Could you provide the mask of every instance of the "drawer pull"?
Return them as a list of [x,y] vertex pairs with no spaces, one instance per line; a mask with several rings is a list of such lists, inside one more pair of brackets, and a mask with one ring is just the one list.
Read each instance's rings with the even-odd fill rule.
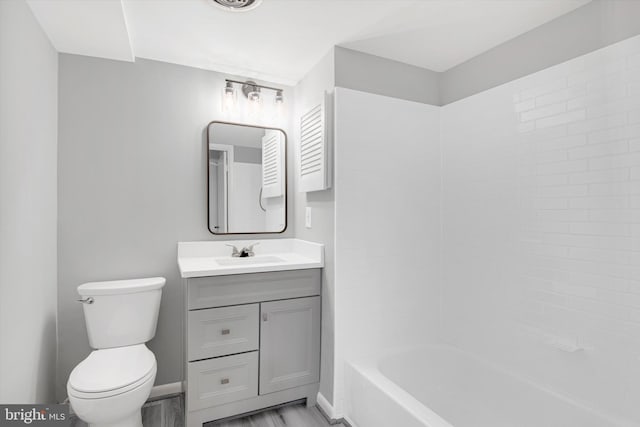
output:
[[267,313],[263,313],[262,315],[262,319],[265,323],[266,322],[268,321],[268,317]]
[[220,379],[222,380],[220,381],[222,385],[228,384],[231,381],[227,378],[222,378],[224,379]]
[[229,335],[230,333],[230,329],[222,329],[221,332],[222,335]]

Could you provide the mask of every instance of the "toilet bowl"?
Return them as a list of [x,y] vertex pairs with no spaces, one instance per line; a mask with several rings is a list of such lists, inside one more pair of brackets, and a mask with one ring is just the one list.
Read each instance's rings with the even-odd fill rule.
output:
[[77,416],[93,427],[142,427],[140,409],[148,397],[154,382],[157,368],[155,356],[144,344],[140,345],[94,351],[72,371],[67,386],[67,390],[70,402]]
[[78,288],[83,306],[90,344],[94,350],[72,370],[67,383],[69,401],[76,415],[92,427],[142,427],[141,408],[149,396],[155,380],[157,365],[155,356],[145,345],[155,334],[161,291],[165,283],[165,278],[153,278],[120,281],[87,283]]

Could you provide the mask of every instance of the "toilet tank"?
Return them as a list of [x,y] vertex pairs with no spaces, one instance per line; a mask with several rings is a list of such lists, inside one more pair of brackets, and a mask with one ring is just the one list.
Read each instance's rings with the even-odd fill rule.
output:
[[160,277],[149,278],[85,283],[77,288],[81,298],[90,346],[95,349],[100,349],[126,346],[144,343],[152,339],[155,335],[161,297],[162,289],[167,279]]

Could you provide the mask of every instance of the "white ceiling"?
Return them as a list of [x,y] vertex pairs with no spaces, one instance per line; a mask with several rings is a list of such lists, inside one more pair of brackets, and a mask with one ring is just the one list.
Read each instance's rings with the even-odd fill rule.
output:
[[212,70],[291,85],[300,80],[334,44],[438,71],[444,71],[485,51],[585,4],[591,0],[266,0],[255,10],[243,13],[227,12],[216,7],[208,0],[27,0],[35,15],[57,49],[62,52],[124,60],[140,57]]

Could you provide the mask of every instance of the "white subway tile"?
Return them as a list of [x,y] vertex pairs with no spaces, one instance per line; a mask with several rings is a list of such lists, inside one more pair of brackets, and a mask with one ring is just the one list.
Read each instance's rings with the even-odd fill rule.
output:
[[544,209],[566,209],[569,207],[569,203],[566,198],[554,197],[539,197],[534,200],[533,207],[534,208],[539,210]]
[[573,110],[579,108],[585,108],[591,106],[612,102],[612,101],[626,97],[628,93],[626,85],[622,83],[618,86],[611,87],[605,90],[599,91],[593,91],[585,96],[575,98],[567,101],[567,110]]
[[582,120],[584,120],[586,116],[586,112],[583,108],[579,110],[572,111],[565,113],[559,114],[554,116],[540,119],[535,121],[535,125],[537,129],[564,124],[570,123]]
[[631,228],[630,224],[620,223],[583,222],[585,223],[576,223],[570,225],[570,232],[574,234],[598,235],[617,236],[629,236],[631,232]]
[[535,142],[537,148],[541,151],[552,150],[565,149],[579,146],[587,144],[587,135],[572,135],[568,136],[551,139],[540,139]]
[[611,182],[624,181],[629,179],[629,169],[616,169],[612,170],[600,170],[583,173],[571,174],[568,181],[572,184],[585,184],[605,182]]
[[626,141],[616,141],[611,143],[595,144],[577,148],[570,150],[568,154],[569,159],[581,159],[611,155],[625,153],[629,151],[629,143]]
[[610,209],[608,210],[593,210],[589,211],[589,221],[594,222],[622,222],[627,223],[640,222],[640,209]]
[[543,84],[538,85],[534,87],[520,92],[520,100],[525,100],[530,98],[534,98],[542,95],[556,91],[561,89],[567,87],[567,79],[564,77],[556,80],[549,83]]
[[536,105],[535,99],[533,98],[532,98],[525,101],[516,103],[514,107],[515,112],[521,112],[533,109]]
[[608,156],[596,158],[592,158],[588,160],[589,164],[589,170],[613,169],[622,168],[626,168],[638,165],[640,165],[640,152],[634,152],[625,154]]
[[[531,225],[531,231],[539,233],[561,233],[566,234],[569,232],[569,228],[570,224],[569,223],[549,222],[538,222],[538,223]],[[565,209],[563,207],[559,209]]]
[[587,248],[569,248],[569,258],[598,262],[603,262],[617,264],[629,264],[630,260],[629,252]]
[[588,166],[588,161],[583,159],[579,160],[573,160],[554,163],[544,164],[537,165],[536,169],[537,175],[558,174],[567,174],[571,173],[576,172],[586,171]]
[[543,222],[569,222],[588,221],[588,210],[581,210],[575,209],[569,210],[564,209],[560,210],[549,210],[539,211],[537,214],[538,219]]
[[633,138],[628,141],[629,146],[629,151],[633,152],[636,151],[640,151],[640,138]]
[[627,68],[631,69],[635,68],[640,67],[640,53],[629,56],[627,59]]
[[620,209],[629,207],[629,201],[628,197],[620,196],[593,196],[595,197],[572,198],[570,201],[570,207],[573,209]]
[[544,117],[555,116],[566,111],[566,102],[561,102],[563,103],[559,103],[537,108],[521,113],[520,114],[520,119],[524,122],[539,119]]
[[536,192],[537,195],[541,197],[565,197],[563,198],[571,197],[584,196],[588,195],[588,185],[560,185],[558,186],[551,186],[539,187]]
[[610,195],[612,196],[616,196],[634,194],[640,194],[640,181],[629,181],[625,182],[604,183],[590,184],[589,187],[589,195],[606,196]]
[[535,106],[543,106],[585,96],[586,94],[586,90],[584,86],[575,86],[568,88],[545,95],[540,96],[535,99]]
[[614,115],[596,118],[588,119],[582,122],[575,123],[568,125],[568,133],[572,135],[575,134],[581,134],[599,130],[607,129],[620,126],[626,124],[626,113],[619,113]]
[[541,151],[533,155],[536,164],[565,161],[568,160],[568,152],[565,150],[554,150],[550,151]]
[[587,117],[592,118],[615,114],[618,113],[625,113],[631,110],[640,108],[640,96],[631,96],[615,100],[610,102],[597,104],[587,107]]
[[518,124],[516,129],[518,133],[525,133],[533,131],[536,127],[534,122],[525,122],[527,123],[522,123]]

